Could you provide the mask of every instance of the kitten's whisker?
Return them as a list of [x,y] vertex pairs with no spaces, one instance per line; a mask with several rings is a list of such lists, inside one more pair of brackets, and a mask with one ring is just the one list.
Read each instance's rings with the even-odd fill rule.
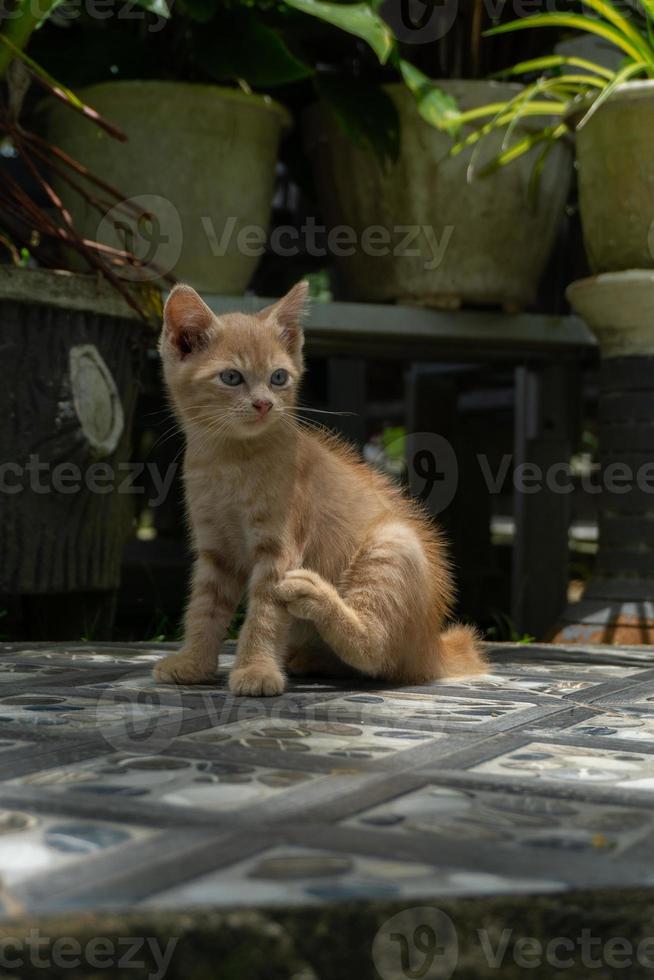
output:
[[319,409],[305,406],[296,406],[296,411],[308,412],[341,416],[357,416],[358,413],[350,411],[335,411]]
[[319,421],[311,419],[304,419],[296,415],[294,411],[288,411],[283,414],[286,419],[292,419],[295,427],[295,431],[301,431],[302,429],[311,430],[328,433],[331,431]]

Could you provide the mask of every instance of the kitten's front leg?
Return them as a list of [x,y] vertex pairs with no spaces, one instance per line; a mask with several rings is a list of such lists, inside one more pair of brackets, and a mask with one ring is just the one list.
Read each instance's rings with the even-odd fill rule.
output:
[[181,684],[194,684],[215,680],[218,663],[219,646],[232,619],[243,590],[244,581],[231,568],[218,552],[211,550],[201,550],[198,555],[194,566],[191,596],[185,616],[184,645],[181,651],[162,660],[154,667],[154,676],[158,681]]
[[281,661],[291,623],[290,615],[277,599],[276,589],[282,574],[277,567],[267,562],[255,567],[250,585],[248,611],[239,638],[235,665],[230,675],[229,686],[232,693],[239,696],[276,696],[283,692],[285,684],[284,676],[280,668]]

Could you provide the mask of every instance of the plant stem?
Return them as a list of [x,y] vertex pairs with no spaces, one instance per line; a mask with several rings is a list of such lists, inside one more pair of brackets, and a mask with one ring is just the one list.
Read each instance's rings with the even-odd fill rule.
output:
[[[12,45],[22,51],[27,44],[33,32],[61,0],[20,0],[15,8],[4,17],[1,34],[10,41]],[[14,57],[14,53],[9,45],[0,44],[0,79],[4,77],[10,64]]]

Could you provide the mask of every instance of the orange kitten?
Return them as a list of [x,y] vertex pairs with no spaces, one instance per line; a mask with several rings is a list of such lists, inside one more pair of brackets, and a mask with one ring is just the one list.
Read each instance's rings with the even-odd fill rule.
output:
[[279,695],[284,689],[284,673],[331,673],[340,668],[397,684],[419,684],[439,678],[484,670],[473,631],[460,625],[442,629],[452,602],[453,586],[445,548],[439,534],[418,507],[335,438],[301,426],[294,414],[303,369],[301,319],[307,296],[307,282],[300,282],[281,300],[256,315],[232,313],[217,318],[189,286],[176,286],[166,303],[160,348],[167,385],[186,436],[185,483],[196,557],[182,651],[161,661],[154,670],[158,680],[190,685],[215,677],[219,647],[241,597],[247,592],[248,612],[239,637],[235,666],[229,678],[229,689],[236,695]]

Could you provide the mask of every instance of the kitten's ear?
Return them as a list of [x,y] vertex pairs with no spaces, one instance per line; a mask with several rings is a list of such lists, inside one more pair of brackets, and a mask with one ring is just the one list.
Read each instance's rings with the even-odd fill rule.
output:
[[206,346],[207,333],[214,321],[214,315],[210,309],[190,286],[180,284],[175,286],[169,295],[164,307],[164,319],[163,338],[169,341],[182,359]]
[[265,321],[275,324],[280,330],[282,342],[291,353],[299,353],[303,345],[302,317],[306,310],[309,290],[309,283],[305,280],[301,280],[283,297],[275,303],[261,311],[258,316]]

